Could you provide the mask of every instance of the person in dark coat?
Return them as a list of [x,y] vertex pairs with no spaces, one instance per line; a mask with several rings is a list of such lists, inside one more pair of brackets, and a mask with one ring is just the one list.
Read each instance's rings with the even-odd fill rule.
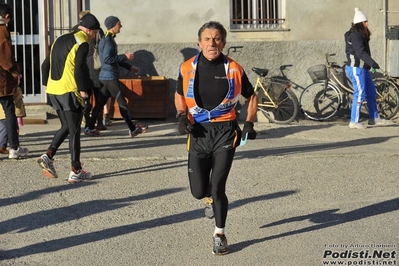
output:
[[4,110],[6,119],[6,128],[10,149],[8,155],[10,159],[18,159],[27,155],[29,151],[27,148],[20,147],[18,132],[18,124],[16,114],[15,112],[14,95],[18,85],[18,79],[20,75],[20,70],[14,56],[10,34],[7,24],[12,20],[12,14],[13,14],[11,5],[3,3],[0,3],[0,76],[0,103]]
[[369,115],[368,125],[373,126],[386,124],[386,120],[379,118],[376,100],[376,89],[370,71],[371,68],[375,69],[379,69],[379,66],[371,56],[369,43],[371,33],[368,27],[368,18],[357,8],[355,8],[355,14],[351,29],[345,33],[346,56],[347,56],[346,72],[347,72],[352,81],[354,92],[349,128],[356,129],[365,129],[364,125],[360,123],[360,115],[362,104],[366,98]]

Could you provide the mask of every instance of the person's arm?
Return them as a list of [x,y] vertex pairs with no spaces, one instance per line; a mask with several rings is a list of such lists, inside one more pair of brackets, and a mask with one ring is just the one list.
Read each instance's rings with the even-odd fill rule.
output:
[[242,78],[242,90],[241,95],[246,98],[248,103],[247,110],[247,116],[246,121],[249,121],[253,123],[255,120],[257,111],[258,97],[254,91],[253,85],[250,82],[245,72],[244,71]]
[[86,42],[80,45],[77,51],[75,61],[75,65],[74,74],[78,90],[82,96],[83,97],[88,97],[88,93],[87,92],[88,90],[87,85],[85,80],[89,77],[89,73],[88,68],[86,62],[86,58],[88,54],[89,50],[89,44]]
[[119,63],[120,66],[136,74],[141,70],[138,67],[134,66],[133,67],[130,63],[134,58],[134,53],[125,53],[126,58],[127,59]]
[[48,78],[49,80],[50,64],[50,53],[49,53],[43,62],[41,66],[42,72],[42,85],[47,86]]
[[133,66],[128,62],[126,61],[122,61],[118,63],[118,65],[124,68],[129,71],[133,72],[134,73],[138,72],[137,70],[136,72],[134,68],[133,70]]
[[177,114],[185,113],[187,108],[187,106],[183,95],[182,82],[182,77],[179,75],[176,85],[176,91],[174,97],[174,101],[177,112]]
[[245,72],[244,71],[242,78],[242,88],[241,95],[245,97],[247,100],[247,115],[242,132],[242,139],[244,139],[248,136],[248,139],[255,139],[257,134],[255,130],[254,129],[254,124],[253,124],[256,118],[257,111],[258,97],[254,90],[253,86],[250,82]]
[[179,121],[178,130],[180,134],[188,134],[192,133],[193,128],[194,128],[192,123],[191,122],[188,118],[187,113],[186,114],[187,107],[183,93],[182,84],[182,78],[180,74],[179,77],[177,81],[177,85],[175,95],[175,101],[174,99],[176,110],[177,110],[176,117]]
[[257,112],[258,100],[258,96],[254,93],[247,99],[248,103],[247,110],[247,114],[246,121],[249,121],[253,123],[255,120]]
[[360,34],[351,34],[353,35],[351,39],[352,45],[354,52],[358,58],[365,62],[368,65],[373,68],[379,68],[378,64],[377,64],[367,52],[363,42],[364,41]]
[[13,56],[12,47],[9,42],[6,38],[6,36],[2,36],[4,37],[0,43],[0,55],[1,53],[0,60],[0,67],[6,71],[10,72],[14,78],[16,78],[20,75],[19,67],[15,60]]

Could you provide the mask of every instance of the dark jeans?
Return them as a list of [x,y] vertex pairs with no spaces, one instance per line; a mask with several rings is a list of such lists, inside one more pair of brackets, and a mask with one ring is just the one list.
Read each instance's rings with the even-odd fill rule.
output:
[[8,141],[7,130],[6,123],[6,119],[1,119],[0,122],[0,148],[7,148]]
[[6,126],[8,139],[10,146],[11,149],[18,149],[19,145],[18,129],[18,125],[17,118],[15,112],[15,107],[14,103],[13,96],[3,96],[5,97],[0,97],[0,103],[2,106],[4,110],[6,119]]
[[136,126],[131,120],[130,114],[128,110],[126,99],[124,97],[120,88],[120,84],[119,80],[107,80],[105,81],[101,81],[104,85],[101,89],[95,106],[92,112],[92,116],[88,125],[89,129],[94,129],[95,122],[98,116],[101,112],[106,104],[109,97],[113,97],[118,104],[120,109],[120,113],[123,118],[131,131],[135,130]]

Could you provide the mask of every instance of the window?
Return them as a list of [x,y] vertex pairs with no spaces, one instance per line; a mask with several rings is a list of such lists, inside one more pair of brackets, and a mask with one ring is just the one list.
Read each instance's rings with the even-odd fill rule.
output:
[[265,30],[282,29],[282,26],[285,20],[282,16],[283,12],[282,3],[285,0],[231,0],[231,29],[256,30]]

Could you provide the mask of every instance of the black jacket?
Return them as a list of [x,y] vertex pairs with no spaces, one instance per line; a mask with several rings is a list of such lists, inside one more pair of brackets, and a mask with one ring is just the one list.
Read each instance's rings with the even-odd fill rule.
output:
[[351,29],[345,33],[344,37],[345,37],[346,48],[347,64],[348,66],[365,68],[366,69],[370,69],[371,67],[375,68],[379,68],[377,63],[372,59],[369,44],[369,42],[363,38],[359,32],[355,27],[351,27]]

